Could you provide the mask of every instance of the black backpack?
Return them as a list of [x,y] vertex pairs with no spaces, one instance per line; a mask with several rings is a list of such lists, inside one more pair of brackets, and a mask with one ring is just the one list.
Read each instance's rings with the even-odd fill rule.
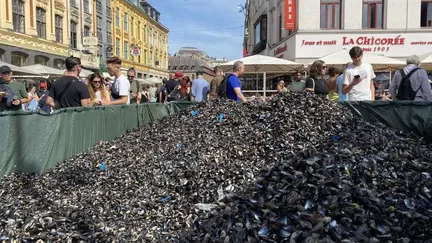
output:
[[227,92],[228,78],[233,74],[229,74],[231,75],[228,75],[228,77],[223,76],[223,80],[220,83],[218,87],[218,92],[217,90],[218,95],[218,99],[219,98],[225,99],[229,97],[227,97]]
[[413,73],[414,73],[421,68],[413,68],[415,69],[411,70],[406,76],[404,70],[402,69],[399,71],[402,77],[401,81],[398,88],[397,97],[396,95],[397,100],[414,100],[416,96],[417,93],[421,87],[421,85],[417,91],[413,91],[411,84],[410,78]]

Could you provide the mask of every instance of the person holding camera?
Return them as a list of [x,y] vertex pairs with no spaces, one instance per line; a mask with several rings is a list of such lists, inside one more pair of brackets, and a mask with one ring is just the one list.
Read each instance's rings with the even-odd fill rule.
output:
[[373,80],[376,76],[374,72],[373,67],[368,63],[362,62],[363,54],[363,50],[359,47],[355,45],[349,52],[351,58],[353,62],[348,66],[344,72],[343,86],[342,93],[344,94],[348,94],[349,98],[349,101],[354,101],[375,100],[375,88]]

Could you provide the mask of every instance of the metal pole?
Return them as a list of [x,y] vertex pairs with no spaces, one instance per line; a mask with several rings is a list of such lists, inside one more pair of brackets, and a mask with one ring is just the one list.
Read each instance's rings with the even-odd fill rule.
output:
[[264,87],[263,88],[264,92],[263,97],[264,95],[264,99],[266,99],[266,72],[264,72],[263,75],[263,85]]

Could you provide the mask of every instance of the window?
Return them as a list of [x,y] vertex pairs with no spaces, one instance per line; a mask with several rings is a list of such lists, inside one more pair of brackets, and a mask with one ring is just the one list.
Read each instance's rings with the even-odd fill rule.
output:
[[89,13],[90,13],[90,9],[89,0],[83,0],[83,3],[84,7],[83,5],[84,11],[84,12]]
[[149,60],[149,66],[152,66],[153,62],[152,64],[153,60],[152,57],[153,53],[151,52],[150,51]]
[[63,43],[63,17],[59,15],[55,15],[55,29],[56,41],[59,43]]
[[36,21],[37,35],[39,38],[43,38],[46,39],[46,12],[44,9],[40,8],[36,8]]
[[119,57],[120,57],[120,39],[116,38],[116,42],[115,45],[116,43],[115,49],[116,47],[116,56]]
[[76,49],[77,47],[77,23],[73,21],[71,21],[70,26],[71,26],[70,35],[70,44],[71,48]]
[[132,38],[134,34],[134,18],[131,18],[130,27],[130,34]]
[[139,40],[141,38],[141,34],[140,30],[141,24],[139,21],[137,24],[137,39]]
[[103,9],[102,4],[101,0],[97,0],[96,7],[96,9],[97,11],[102,13],[102,7]]
[[258,22],[254,27],[254,31],[255,35],[254,39],[254,43],[256,46],[259,42],[260,44],[261,38],[260,39],[261,35],[261,22]]
[[3,57],[5,52],[5,50],[1,49],[0,50],[0,61],[3,61]]
[[116,8],[115,12],[115,16],[116,26],[118,29],[120,27],[119,18],[119,8]]
[[382,29],[383,27],[383,1],[381,0],[363,0],[363,20],[362,27],[365,29]]
[[102,42],[103,41],[102,28],[102,16],[100,16],[98,15],[96,19],[97,33],[97,37],[99,42]]
[[124,15],[124,31],[128,31],[128,15],[126,12]]
[[321,13],[320,28],[323,29],[340,29],[341,15],[341,1],[339,0],[321,0]]
[[20,67],[25,66],[26,62],[27,55],[24,54],[19,52],[12,52],[11,55],[11,64]]
[[54,67],[61,70],[65,68],[64,67],[65,61],[61,59],[55,59],[54,62]]
[[112,43],[112,37],[111,32],[107,32],[107,44],[111,45]]
[[125,59],[128,59],[128,42],[124,41],[124,47],[123,45],[124,54],[123,55]]
[[13,0],[12,3],[13,21],[13,25],[14,31],[24,33],[25,31],[25,25],[24,8],[25,2],[22,0]]
[[143,42],[146,43],[147,41],[146,42],[147,32],[147,26],[144,26],[143,33]]
[[76,0],[70,0],[70,4],[74,6],[77,6]]
[[430,0],[427,1],[423,0],[421,3],[421,21],[420,26],[423,27],[432,27],[432,1]]
[[35,55],[34,62],[35,64],[39,64],[42,65],[47,66],[49,59],[48,57],[37,55],[36,57]]
[[152,44],[152,29],[150,28],[148,32],[148,42],[151,46]]
[[90,27],[86,26],[84,26],[84,34],[83,32],[84,36],[85,37],[91,36],[90,35]]
[[147,59],[147,50],[144,51],[143,63],[146,63]]

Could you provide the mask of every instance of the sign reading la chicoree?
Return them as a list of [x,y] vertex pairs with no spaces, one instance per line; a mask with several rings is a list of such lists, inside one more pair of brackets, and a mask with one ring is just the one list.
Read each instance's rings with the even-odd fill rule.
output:
[[[407,57],[414,54],[419,55],[432,51],[432,32],[422,32],[420,33],[403,33],[388,34],[384,33],[368,34],[309,34],[297,34],[295,37],[295,58],[317,58],[339,51],[344,48],[349,49],[355,46],[360,46],[365,52],[369,52],[390,57]],[[293,52],[294,48],[285,41],[270,51],[276,57],[280,57],[287,56],[287,51]]]

